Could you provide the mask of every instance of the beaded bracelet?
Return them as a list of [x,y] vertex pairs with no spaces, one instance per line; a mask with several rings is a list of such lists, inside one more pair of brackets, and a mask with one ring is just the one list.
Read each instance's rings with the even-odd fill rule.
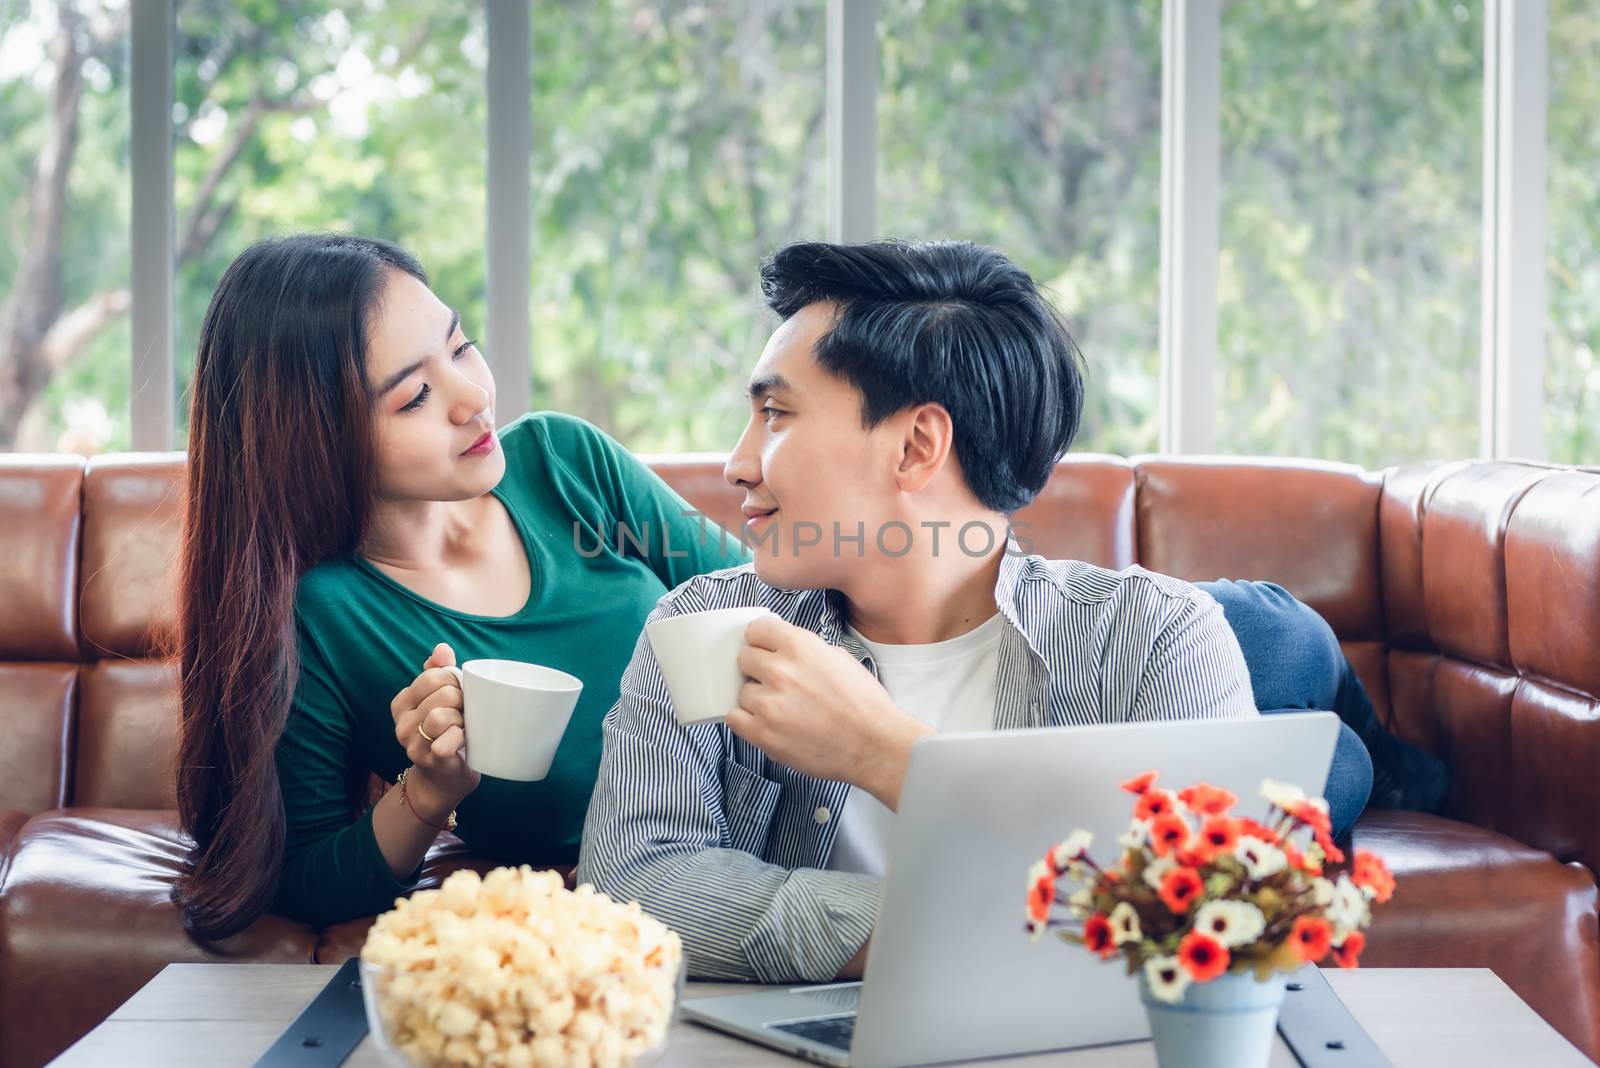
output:
[[408,767],[402,771],[396,781],[403,806],[416,818],[425,825],[437,831],[455,831],[457,824],[457,813],[453,809],[448,815],[444,824],[435,824],[423,817],[412,805],[406,791],[406,779],[412,768]]

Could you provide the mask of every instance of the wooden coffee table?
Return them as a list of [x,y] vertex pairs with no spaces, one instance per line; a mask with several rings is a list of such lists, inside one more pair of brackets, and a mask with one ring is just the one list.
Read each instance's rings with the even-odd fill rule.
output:
[[[252,964],[172,964],[53,1064],[65,1068],[103,1066],[160,1068],[250,1066],[334,974],[335,966]],[[1488,969],[1364,969],[1326,973],[1335,991],[1398,1068],[1538,1065],[1542,1068],[1589,1068],[1591,1062],[1540,1018]],[[804,1062],[680,1020],[675,1024],[663,1066],[764,1066],[794,1068]],[[1155,1066],[1153,1046],[1143,1042],[1004,1060],[1006,1066]],[[353,1068],[374,1068],[383,1062],[367,1038],[345,1063]],[[685,999],[753,988],[728,984],[689,983]],[[1279,1038],[1272,1061],[1273,1067],[1296,1068],[1298,1062]]]

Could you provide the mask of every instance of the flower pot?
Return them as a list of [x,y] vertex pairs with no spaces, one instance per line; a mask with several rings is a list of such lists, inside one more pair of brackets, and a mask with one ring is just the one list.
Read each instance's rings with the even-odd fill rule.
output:
[[1279,1009],[1284,998],[1286,977],[1279,972],[1263,983],[1256,980],[1252,972],[1228,973],[1210,982],[1190,984],[1180,1002],[1170,1003],[1155,999],[1142,972],[1139,977],[1140,994],[1147,1011],[1160,1068],[1265,1068],[1269,1061]]

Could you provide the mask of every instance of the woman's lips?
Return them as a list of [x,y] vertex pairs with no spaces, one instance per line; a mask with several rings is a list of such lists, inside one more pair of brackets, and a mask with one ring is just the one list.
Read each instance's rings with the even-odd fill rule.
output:
[[465,456],[480,456],[485,455],[493,451],[496,445],[496,439],[493,432],[488,432],[461,455]]

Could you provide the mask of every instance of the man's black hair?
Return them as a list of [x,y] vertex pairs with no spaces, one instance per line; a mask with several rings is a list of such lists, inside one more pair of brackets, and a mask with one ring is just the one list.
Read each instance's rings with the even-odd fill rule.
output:
[[1084,393],[1082,359],[1062,317],[1044,297],[1029,274],[994,249],[967,242],[881,241],[852,245],[800,241],[781,248],[761,264],[760,280],[766,303],[785,320],[815,302],[837,303],[835,323],[815,344],[815,358],[829,373],[852,384],[862,395],[862,422],[869,430],[891,416],[919,404],[938,403],[947,409],[953,422],[954,450],[971,490],[986,507],[1008,515],[1030,503],[1045,486],[1057,461],[1071,444],[1080,423]]

